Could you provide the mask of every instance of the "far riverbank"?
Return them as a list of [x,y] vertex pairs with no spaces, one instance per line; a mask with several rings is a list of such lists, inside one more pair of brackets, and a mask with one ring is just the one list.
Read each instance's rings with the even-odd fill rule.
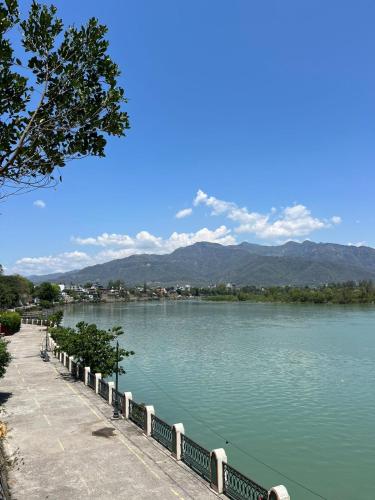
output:
[[350,282],[339,284],[329,284],[317,287],[293,287],[289,286],[281,287],[263,287],[259,288],[255,287],[229,288],[218,287],[210,291],[205,297],[206,300],[217,302],[236,302],[240,301],[257,302],[285,303],[340,304],[375,304],[375,287],[371,281],[364,281],[358,283]]

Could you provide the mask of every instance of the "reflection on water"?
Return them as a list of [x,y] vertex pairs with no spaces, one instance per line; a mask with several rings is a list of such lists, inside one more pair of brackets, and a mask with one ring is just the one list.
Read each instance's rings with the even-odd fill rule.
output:
[[224,447],[231,463],[254,479],[268,487],[282,483],[286,485],[293,498],[308,500],[316,497],[258,462],[258,458],[330,499],[353,500],[361,490],[361,498],[373,500],[372,479],[375,462],[375,335],[374,330],[375,308],[369,307],[234,303],[176,302],[85,305],[68,306],[63,323],[73,325],[80,320],[96,323],[104,328],[122,324],[126,333],[120,341],[128,348],[136,351],[136,355],[124,362],[127,374],[121,378],[120,390],[130,390],[137,401],[155,405],[157,415],[171,423],[183,422],[187,434],[209,448]]

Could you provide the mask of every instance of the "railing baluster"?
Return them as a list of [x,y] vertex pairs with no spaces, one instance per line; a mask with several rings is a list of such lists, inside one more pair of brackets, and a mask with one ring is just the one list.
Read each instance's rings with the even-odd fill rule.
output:
[[210,466],[210,452],[196,443],[185,435],[183,433],[181,436],[181,457],[182,461],[208,481],[212,480],[211,479]]
[[129,400],[129,419],[131,420],[138,426],[143,430],[145,430],[145,408],[144,406],[137,403],[133,400]]
[[95,374],[96,373],[88,372],[88,384],[91,388],[95,390],[96,380]]
[[116,401],[117,399],[118,403],[118,408],[119,412],[123,413],[124,403],[123,398],[124,400],[124,398],[123,394],[122,394],[114,388],[112,390],[112,406],[115,407]]
[[108,401],[109,389],[108,383],[104,380],[103,379],[99,379],[99,393],[103,398],[104,399]]
[[159,418],[155,415],[151,415],[151,436],[165,447],[172,452],[173,450],[172,426],[171,426]]
[[226,463],[223,463],[224,489],[224,494],[230,498],[236,500],[268,500],[268,491],[264,488],[245,476],[235,469]]

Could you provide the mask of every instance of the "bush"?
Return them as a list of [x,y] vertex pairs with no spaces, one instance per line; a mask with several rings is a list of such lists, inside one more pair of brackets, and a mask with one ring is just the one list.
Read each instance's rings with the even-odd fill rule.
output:
[[15,312],[2,312],[4,313],[0,313],[0,322],[6,334],[13,334],[19,331],[20,330],[21,322],[21,317],[19,313]]
[[9,364],[11,360],[11,356],[7,349],[7,343],[4,339],[0,339],[0,378],[4,376],[6,369],[7,365]]
[[53,307],[53,303],[46,300],[40,300],[39,305],[42,309],[49,309]]
[[61,310],[59,310],[54,313],[48,316],[47,319],[50,325],[53,326],[60,326],[62,322],[63,318],[63,311]]

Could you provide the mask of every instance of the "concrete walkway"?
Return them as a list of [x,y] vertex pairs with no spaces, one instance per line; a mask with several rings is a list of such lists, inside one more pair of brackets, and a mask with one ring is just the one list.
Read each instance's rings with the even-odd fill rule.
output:
[[152,439],[145,437],[135,425],[124,420],[110,421],[112,410],[103,400],[81,382],[72,379],[65,368],[51,355],[51,363],[44,363],[38,355],[43,334],[40,326],[22,325],[22,331],[10,338],[10,349],[13,359],[4,378],[0,380],[0,396],[6,399],[0,419],[7,422],[9,429],[8,437],[5,442],[7,455],[14,461],[8,477],[13,499],[83,499],[87,498],[108,499],[215,499],[219,498],[205,482],[183,464],[174,460],[169,452]]

